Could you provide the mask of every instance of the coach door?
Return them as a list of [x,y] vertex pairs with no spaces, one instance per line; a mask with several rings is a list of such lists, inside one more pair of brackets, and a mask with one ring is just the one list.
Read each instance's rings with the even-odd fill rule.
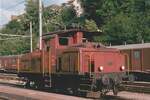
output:
[[141,51],[139,50],[134,50],[132,54],[133,55],[132,58],[132,66],[133,70],[141,70]]
[[129,66],[131,65],[129,65],[130,61],[129,63],[129,58],[128,54],[124,54],[125,63],[124,61],[125,65],[125,66],[127,69],[129,73],[129,70],[131,70]]

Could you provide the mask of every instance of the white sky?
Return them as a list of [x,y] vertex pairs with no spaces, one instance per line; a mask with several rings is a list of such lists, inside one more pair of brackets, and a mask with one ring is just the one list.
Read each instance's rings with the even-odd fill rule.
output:
[[[1,27],[6,24],[10,21],[11,15],[19,15],[23,13],[24,13],[25,4],[24,6],[25,2],[25,0],[0,0],[0,27]],[[42,0],[42,2],[43,2],[45,6],[53,4],[60,4],[65,2],[69,0]]]

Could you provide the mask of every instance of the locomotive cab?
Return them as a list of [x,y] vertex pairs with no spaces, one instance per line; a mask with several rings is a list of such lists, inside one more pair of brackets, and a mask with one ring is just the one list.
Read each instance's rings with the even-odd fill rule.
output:
[[[79,87],[79,90],[94,91],[100,91],[103,95],[111,90],[113,90],[115,95],[117,94],[118,90],[117,90],[125,74],[124,64],[124,57],[119,51],[115,49],[99,48],[92,48],[86,47],[86,45],[82,46],[84,47],[71,47],[64,50],[64,52],[59,55],[57,67],[58,71],[58,73],[65,74],[65,75],[78,77],[76,80],[72,79],[66,81],[69,82],[74,82],[79,84],[75,87]],[[87,83],[84,83],[88,81],[88,85]]]
[[[50,47],[49,54],[48,52],[44,54],[44,59],[48,58],[47,56],[49,56],[49,66],[51,70],[52,80],[51,86],[55,88],[58,88],[63,90],[68,88],[73,90],[80,91],[99,91],[103,94],[107,93],[108,91],[113,90],[115,95],[118,92],[116,87],[120,87],[119,86],[125,73],[124,72],[125,69],[124,64],[124,56],[116,49],[107,48],[101,44],[99,43],[92,42],[94,36],[99,35],[99,33],[97,32],[89,32],[81,30],[69,30],[67,31],[57,32],[46,34],[43,37],[44,48]],[[48,63],[47,59],[46,61],[45,59],[46,63]]]

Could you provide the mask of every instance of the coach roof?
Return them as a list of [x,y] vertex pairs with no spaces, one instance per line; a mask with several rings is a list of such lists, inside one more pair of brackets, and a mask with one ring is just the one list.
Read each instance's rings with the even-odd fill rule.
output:
[[110,46],[107,48],[116,48],[121,50],[130,49],[137,49],[146,48],[150,48],[150,43],[144,43],[140,44],[132,44],[122,45]]

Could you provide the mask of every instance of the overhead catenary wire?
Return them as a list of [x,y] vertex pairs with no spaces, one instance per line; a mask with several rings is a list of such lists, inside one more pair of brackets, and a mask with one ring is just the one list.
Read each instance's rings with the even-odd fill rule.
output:
[[23,35],[19,35],[7,34],[0,33],[0,36],[4,36],[17,37],[31,37],[29,36]]
[[[14,37],[12,38],[0,39],[0,41],[11,40],[13,40],[18,39],[23,37]],[[27,38],[29,37],[25,37],[23,38]]]
[[26,0],[22,0],[24,1],[21,1],[17,3],[16,4],[9,7],[4,10],[8,10],[13,8],[17,8],[15,7],[21,4],[25,3]]

